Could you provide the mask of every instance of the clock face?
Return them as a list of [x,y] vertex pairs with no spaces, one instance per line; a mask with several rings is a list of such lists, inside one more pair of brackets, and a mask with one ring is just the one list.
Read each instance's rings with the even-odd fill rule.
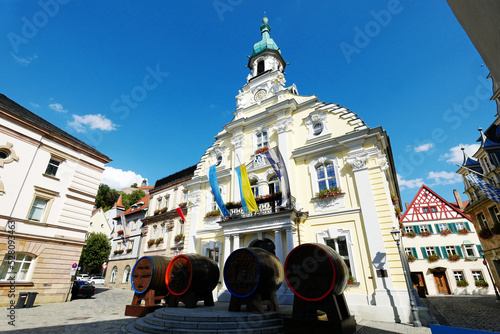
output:
[[257,91],[254,96],[255,101],[260,101],[264,99],[267,95],[267,93],[265,89],[260,89],[262,90]]

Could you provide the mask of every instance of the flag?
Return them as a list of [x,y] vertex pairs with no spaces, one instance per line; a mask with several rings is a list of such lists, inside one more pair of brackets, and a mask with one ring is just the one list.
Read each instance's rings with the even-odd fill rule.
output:
[[289,181],[287,170],[282,156],[277,146],[265,152],[265,155],[281,182],[282,197],[282,201],[281,205],[285,207],[290,203],[290,199],[291,197]]
[[497,189],[482,180],[474,174],[470,174],[465,177],[474,184],[478,186],[478,187],[486,196],[487,197],[497,203],[500,203],[500,190]]
[[245,213],[253,212],[258,210],[258,207],[251,189],[250,183],[245,165],[244,164],[234,169],[237,174],[240,186],[240,193],[242,205],[243,209]]
[[229,213],[224,203],[219,189],[216,171],[216,167],[217,166],[213,165],[210,167],[209,174],[209,180],[212,190],[214,197],[221,212],[224,216],[228,217]]
[[174,209],[176,210],[176,211],[184,222],[186,222],[186,220],[183,213],[182,208],[179,207],[179,208]]

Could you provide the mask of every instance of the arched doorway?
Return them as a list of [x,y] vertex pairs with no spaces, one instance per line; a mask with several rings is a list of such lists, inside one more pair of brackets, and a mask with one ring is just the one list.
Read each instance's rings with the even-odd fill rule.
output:
[[275,245],[273,241],[269,239],[265,238],[261,240],[256,240],[251,243],[250,246],[250,247],[254,247],[261,248],[270,252],[275,255]]

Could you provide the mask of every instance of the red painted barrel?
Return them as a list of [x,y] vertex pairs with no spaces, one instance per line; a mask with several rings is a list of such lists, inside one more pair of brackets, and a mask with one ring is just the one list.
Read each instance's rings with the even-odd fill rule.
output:
[[156,295],[163,295],[169,292],[165,282],[165,273],[171,258],[160,256],[143,256],[136,262],[132,271],[132,275],[131,284],[134,291],[139,294],[144,293],[151,289],[155,289]]
[[343,259],[335,250],[328,246],[321,244],[303,244],[293,249],[289,254],[285,262],[285,276],[287,283],[294,294],[300,298],[307,301],[319,301],[331,294],[339,295],[346,289],[349,274],[348,269]]
[[165,282],[170,292],[174,295],[182,295],[189,291],[194,291],[201,294],[203,293],[210,292],[217,286],[220,274],[217,263],[208,257],[197,254],[183,254],[173,258],[167,268],[165,278]]
[[282,283],[284,275],[282,264],[276,256],[268,251],[260,248],[251,247],[249,248],[242,248],[232,252],[225,263],[224,268],[224,280],[227,288],[233,296],[244,298],[256,292],[270,294],[278,290]]

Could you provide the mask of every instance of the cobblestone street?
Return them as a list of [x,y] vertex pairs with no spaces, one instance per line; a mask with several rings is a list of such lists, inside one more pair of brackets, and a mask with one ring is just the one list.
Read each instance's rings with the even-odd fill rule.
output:
[[476,295],[472,296],[451,296],[429,297],[423,302],[429,302],[428,306],[440,324],[448,326],[498,332],[500,331],[500,302],[496,302],[496,297],[491,295],[485,296]]

